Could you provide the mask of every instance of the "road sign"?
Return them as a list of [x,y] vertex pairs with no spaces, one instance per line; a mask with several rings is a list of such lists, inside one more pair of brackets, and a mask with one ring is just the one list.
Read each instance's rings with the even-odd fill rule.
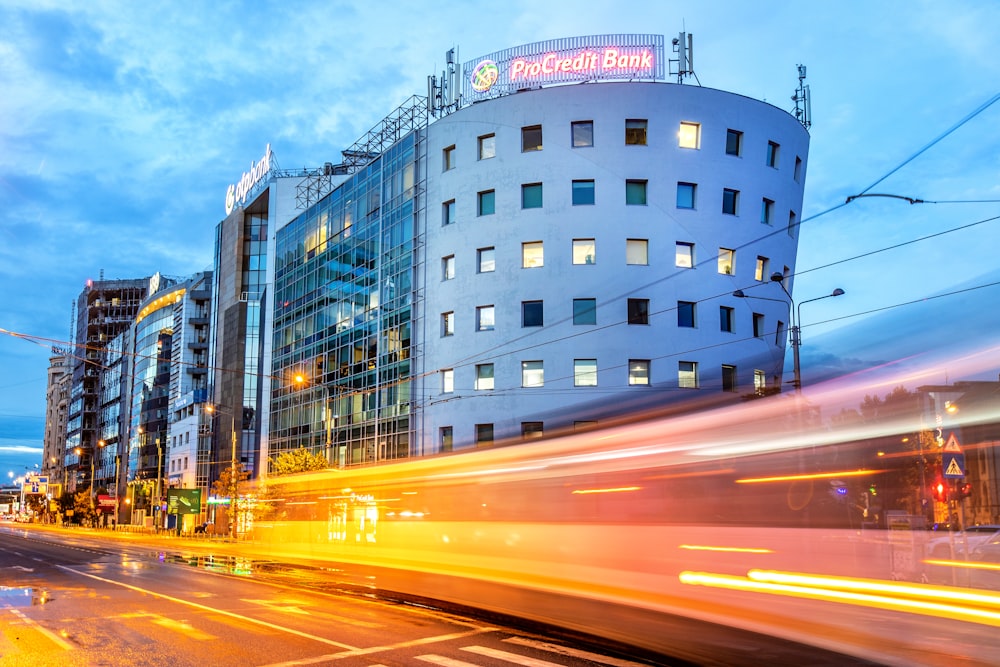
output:
[[965,474],[964,455],[955,435],[951,432],[943,449],[942,458],[943,477],[947,478],[964,478]]
[[962,453],[962,450],[954,434],[955,433],[951,433],[944,447],[943,451],[951,453]]

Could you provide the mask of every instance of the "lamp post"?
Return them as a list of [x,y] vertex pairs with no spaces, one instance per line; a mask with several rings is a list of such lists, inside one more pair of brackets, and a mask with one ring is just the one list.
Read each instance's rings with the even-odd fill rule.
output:
[[[231,536],[234,541],[238,538],[237,508],[239,491],[238,487],[237,464],[237,436],[235,426],[235,413],[231,410],[227,412],[231,418],[231,450],[230,473],[230,508]],[[219,410],[218,406],[207,404],[205,410],[210,413],[215,413],[217,412],[221,414],[226,411]]]
[[841,296],[846,292],[838,287],[829,294],[803,301],[796,307],[793,299],[784,284],[785,276],[779,272],[775,272],[770,276],[771,281],[777,283],[788,297],[790,305],[790,318],[793,314],[791,325],[791,342],[793,349],[793,384],[797,393],[801,393],[801,370],[799,349],[801,344],[800,328],[801,324],[801,306],[806,303],[832,297]]

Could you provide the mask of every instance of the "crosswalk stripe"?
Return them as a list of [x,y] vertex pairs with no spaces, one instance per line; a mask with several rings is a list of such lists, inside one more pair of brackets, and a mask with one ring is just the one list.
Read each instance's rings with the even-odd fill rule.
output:
[[434,654],[425,654],[416,657],[416,659],[445,667],[479,667],[473,663],[468,663],[463,661]]
[[461,650],[470,652],[489,657],[502,660],[527,667],[565,667],[564,665],[517,654],[481,646],[469,646],[467,647],[462,647]]
[[519,637],[508,637],[504,642],[530,647],[571,657],[588,660],[596,663],[613,667],[644,667],[644,663],[636,662],[602,655],[565,646]]

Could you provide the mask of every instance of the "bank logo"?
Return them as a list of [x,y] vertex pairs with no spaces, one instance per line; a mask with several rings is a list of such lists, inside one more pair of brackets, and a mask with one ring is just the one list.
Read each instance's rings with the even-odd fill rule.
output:
[[481,93],[486,92],[495,84],[499,77],[499,69],[496,63],[492,60],[487,59],[480,62],[474,69],[471,76],[471,84],[474,91]]

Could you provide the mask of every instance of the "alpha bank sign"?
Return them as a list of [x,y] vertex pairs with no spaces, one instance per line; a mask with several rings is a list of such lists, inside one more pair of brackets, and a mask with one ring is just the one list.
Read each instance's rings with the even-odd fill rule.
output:
[[270,170],[272,151],[268,143],[263,155],[257,163],[252,162],[249,170],[245,172],[237,183],[229,185],[226,194],[225,208],[227,217],[238,205],[245,204],[247,197],[257,184],[266,177]]
[[664,55],[664,37],[660,35],[621,34],[588,36],[558,39],[524,45],[487,55],[463,64],[463,98],[468,101],[490,98],[544,85],[588,81],[613,80],[633,80],[660,81],[666,78],[666,61]]

